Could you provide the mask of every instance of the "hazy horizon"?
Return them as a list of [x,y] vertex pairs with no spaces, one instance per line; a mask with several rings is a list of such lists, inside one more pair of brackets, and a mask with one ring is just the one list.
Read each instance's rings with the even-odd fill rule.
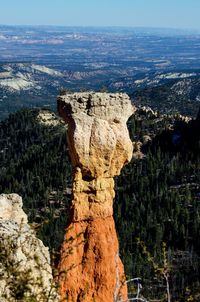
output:
[[20,25],[45,26],[96,27],[128,27],[161,28],[187,30],[200,30],[200,21],[199,17],[200,5],[200,0],[167,0],[169,1],[157,0],[152,1],[146,0],[96,0],[68,0],[68,2],[61,0],[56,1],[52,0],[43,0],[42,2],[38,0],[31,1],[21,0],[20,1],[10,0],[5,1],[0,0],[1,7],[0,16],[1,24],[15,26]]
[[0,22],[0,27],[10,27],[14,28],[21,27],[30,28],[28,27],[39,28],[50,28],[71,29],[75,29],[79,30],[86,29],[89,31],[94,29],[99,30],[97,29],[108,30],[109,32],[109,29],[115,31],[119,30],[140,32],[144,32],[149,31],[150,34],[156,33],[160,33],[160,32],[168,34],[186,34],[191,35],[196,34],[200,35],[200,29],[192,28],[181,28],[167,27],[137,26],[120,26],[92,25],[66,25],[46,24],[1,24]]

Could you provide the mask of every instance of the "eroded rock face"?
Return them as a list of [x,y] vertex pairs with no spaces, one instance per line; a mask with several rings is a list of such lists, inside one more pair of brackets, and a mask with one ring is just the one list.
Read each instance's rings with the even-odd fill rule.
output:
[[118,300],[121,294],[122,300],[127,300],[127,289],[125,283],[124,269],[119,257],[119,247],[114,224],[113,215],[114,182],[113,177],[120,174],[121,168],[132,159],[133,146],[129,136],[126,123],[128,119],[136,109],[132,106],[128,95],[120,93],[116,94],[100,93],[91,93],[78,93],[62,95],[58,98],[58,110],[60,115],[68,125],[68,144],[72,162],[74,169],[74,174],[71,223],[68,227],[61,252],[61,257],[59,268],[61,273],[59,281],[61,298],[65,301],[73,302],[78,301],[114,302]]
[[123,297],[122,301],[125,301],[127,297],[127,291],[126,286],[123,286],[125,280],[124,269],[119,256],[119,249],[113,217],[112,216],[104,218],[97,218],[93,220],[76,222],[70,224],[65,236],[65,242],[62,249],[62,257],[60,265],[63,272],[60,277],[60,291],[65,302],[66,301],[94,301],[101,302],[99,301],[111,302],[118,301],[120,296]]
[[104,177],[114,177],[115,175],[119,175],[120,171],[124,164],[130,160],[132,156],[132,144],[130,140],[126,124],[127,120],[134,110],[129,98],[126,94],[89,93],[77,93],[73,94],[69,94],[58,98],[58,105],[59,113],[68,125],[68,139],[72,161],[75,167],[80,167],[83,175],[91,178]]
[[0,197],[0,219],[6,220],[10,220],[19,224],[24,223],[22,224],[27,224],[27,216],[24,212],[22,208],[23,202],[22,204],[22,199],[19,195],[12,193],[14,194],[1,194]]
[[133,148],[127,128],[126,122],[135,109],[132,105],[127,94],[117,93],[119,94],[95,93],[74,93],[58,97],[58,107],[59,113],[68,125],[68,143],[73,166],[74,166],[73,203],[73,207],[74,211],[73,220],[78,221],[98,217],[103,217],[112,216],[113,212],[112,206],[115,194],[113,177],[120,174],[121,168],[132,159]]
[[27,223],[27,217],[22,208],[22,198],[16,194],[1,194],[0,197],[0,301],[4,302],[9,301],[36,301],[40,302],[47,301],[58,301],[58,296],[55,289],[55,284],[53,283],[52,270],[50,264],[50,258],[48,249],[43,244],[35,235],[33,231]]

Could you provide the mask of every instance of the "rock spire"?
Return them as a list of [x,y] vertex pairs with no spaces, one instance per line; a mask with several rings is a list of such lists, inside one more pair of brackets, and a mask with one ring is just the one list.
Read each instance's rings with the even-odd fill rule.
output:
[[115,94],[87,92],[88,93],[75,93],[62,95],[58,97],[58,110],[60,115],[68,125],[67,137],[69,149],[74,171],[71,221],[67,228],[64,242],[62,247],[60,265],[59,263],[60,277],[59,281],[61,298],[65,301],[106,302],[118,301],[117,300],[121,294],[124,301],[127,297],[127,289],[125,283],[124,269],[119,256],[119,247],[113,217],[114,182],[113,177],[120,174],[122,167],[131,160],[132,156],[133,148],[127,128],[126,122],[135,110],[127,94],[119,93]]

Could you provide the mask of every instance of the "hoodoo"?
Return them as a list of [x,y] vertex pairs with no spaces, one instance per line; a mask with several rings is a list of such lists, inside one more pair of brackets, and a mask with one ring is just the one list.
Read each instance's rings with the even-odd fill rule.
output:
[[71,221],[67,228],[61,252],[61,257],[59,265],[59,277],[61,301],[110,302],[127,299],[127,288],[125,282],[124,268],[119,256],[119,246],[113,218],[114,181],[113,177],[120,174],[122,167],[132,159],[133,147],[129,135],[126,123],[128,119],[135,111],[127,94],[120,93],[114,94],[90,92],[92,93],[81,93],[65,94],[58,97],[58,110],[60,115],[68,125],[67,135],[69,150],[73,166],[73,192],[71,210]]

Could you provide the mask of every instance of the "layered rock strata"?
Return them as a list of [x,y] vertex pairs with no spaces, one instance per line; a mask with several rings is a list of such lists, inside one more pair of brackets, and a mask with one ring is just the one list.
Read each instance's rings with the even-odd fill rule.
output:
[[40,302],[47,301],[54,302],[59,300],[56,291],[54,281],[53,283],[52,270],[50,264],[50,258],[48,249],[43,244],[35,235],[33,231],[27,223],[27,217],[22,208],[22,198],[16,194],[1,194],[0,197],[0,302],[13,301],[36,301]]
[[60,115],[68,125],[68,130],[67,135],[70,154],[73,166],[74,173],[71,221],[67,229],[61,253],[61,258],[59,266],[60,276],[59,281],[61,298],[65,301],[109,302],[117,301],[121,295],[124,301],[127,297],[127,289],[125,283],[124,269],[119,257],[119,247],[112,215],[113,215],[114,183],[113,177],[120,174],[122,167],[131,160],[132,156],[133,148],[128,132],[126,123],[128,119],[133,113],[135,109],[132,105],[128,95],[120,93],[116,94],[100,93],[76,93],[72,94],[61,95],[58,99],[58,110]]

